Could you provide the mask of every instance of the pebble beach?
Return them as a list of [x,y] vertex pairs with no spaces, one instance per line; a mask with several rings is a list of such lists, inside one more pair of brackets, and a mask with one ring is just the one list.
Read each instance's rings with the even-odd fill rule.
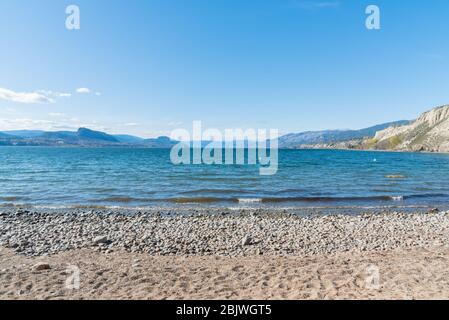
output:
[[[353,215],[339,214],[324,215],[312,213],[300,215],[282,209],[262,208],[231,210],[224,208],[165,209],[157,208],[147,210],[109,209],[36,209],[4,208],[0,212],[0,299],[196,299],[206,298],[241,299],[290,298],[309,299],[332,298],[336,299],[367,298],[449,298],[449,282],[440,280],[449,265],[449,212],[434,210],[419,213],[387,211],[361,213]],[[81,287],[72,291],[64,287],[67,265],[79,266],[81,277]],[[366,271],[372,266],[379,270],[381,281],[375,290],[366,288]]]

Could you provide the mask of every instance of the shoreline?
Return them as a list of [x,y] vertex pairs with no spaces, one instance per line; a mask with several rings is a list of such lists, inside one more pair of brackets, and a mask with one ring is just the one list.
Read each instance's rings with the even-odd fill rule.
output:
[[[125,210],[85,210],[37,212],[20,209],[0,212],[0,282],[4,288],[0,290],[0,299],[326,299],[417,299],[438,298],[449,299],[449,280],[447,268],[449,262],[449,212],[417,213],[394,212],[325,215],[314,214],[303,216],[263,209],[244,209],[239,212],[219,211],[212,215],[209,209],[198,208],[186,215],[175,212],[164,212],[159,207],[153,212],[131,213]],[[68,265],[79,267],[81,278],[80,290],[65,289]],[[380,273],[380,288],[366,288],[367,273],[374,266]],[[36,269],[37,263],[44,263],[46,267],[41,270]]]
[[[0,147],[5,148],[50,148],[73,149],[79,148],[82,149],[121,149],[119,148],[128,149],[146,149],[169,150],[172,148],[162,147],[153,147],[141,146],[125,145],[93,146],[85,145],[87,146],[79,145],[0,145]],[[371,152],[399,153],[426,154],[449,154],[449,152],[437,151],[430,151],[424,150],[422,151],[404,150],[372,149],[363,149],[341,148],[332,148],[320,147],[314,148],[309,145],[303,148],[299,147],[279,147],[278,150],[303,150],[307,151],[321,150],[348,151]]]
[[151,210],[144,211],[133,209],[71,209],[33,210],[20,208],[0,211],[0,246],[11,249],[20,254],[32,256],[49,255],[76,249],[94,249],[104,252],[119,250],[157,255],[208,255],[241,256],[257,253],[257,255],[298,255],[328,253],[353,250],[366,251],[376,249],[391,249],[431,245],[436,241],[449,245],[449,211],[440,211],[436,209],[418,212],[393,211],[387,210],[358,212],[353,214],[332,213],[324,214],[318,210],[313,210],[299,214],[293,210],[265,208],[240,208],[236,210],[221,208],[195,207],[167,209],[156,207]]
[[421,151],[405,150],[393,150],[371,149],[362,149],[340,148],[325,148],[321,147],[323,148],[279,148],[279,150],[303,150],[308,151],[319,150],[323,151],[327,150],[340,151],[346,151],[367,152],[388,153],[396,153],[401,154],[405,153],[414,154],[434,154],[449,155],[449,150],[448,152],[438,151],[429,151],[425,150]]
[[247,212],[260,211],[272,214],[275,213],[280,213],[304,216],[316,214],[321,214],[325,215],[334,214],[350,215],[366,213],[370,214],[386,212],[409,212],[426,213],[432,210],[445,211],[449,211],[449,204],[412,203],[408,204],[404,203],[405,200],[392,200],[387,203],[343,204],[327,204],[317,201],[315,205],[299,205],[295,203],[282,202],[245,201],[232,203],[190,202],[147,204],[136,204],[130,205],[125,202],[121,204],[46,204],[6,203],[0,204],[0,213],[21,211],[32,211],[36,213],[76,213],[93,211],[104,212],[118,212],[130,214],[141,213],[153,214],[170,212],[173,215],[184,215],[184,213],[192,214],[200,212],[210,214],[228,214],[234,212]]

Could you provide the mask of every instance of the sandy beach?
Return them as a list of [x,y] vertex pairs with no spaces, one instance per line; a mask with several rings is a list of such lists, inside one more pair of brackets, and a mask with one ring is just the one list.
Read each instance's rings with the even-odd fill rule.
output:
[[0,299],[436,299],[449,299],[449,212],[413,213],[386,212],[354,215],[320,215],[298,216],[282,211],[259,209],[247,209],[235,213],[220,209],[204,209],[189,211],[179,215],[157,209],[150,212],[130,212],[103,210],[39,211],[14,209],[0,212]]

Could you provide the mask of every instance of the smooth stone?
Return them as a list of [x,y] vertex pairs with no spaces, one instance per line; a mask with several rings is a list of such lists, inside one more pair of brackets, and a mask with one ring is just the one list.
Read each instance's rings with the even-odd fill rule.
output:
[[252,240],[251,237],[247,236],[245,236],[242,240],[242,246],[248,246],[252,244]]
[[50,265],[47,263],[38,263],[34,265],[33,265],[32,269],[36,271],[40,271],[47,270],[51,269]]
[[96,244],[104,244],[108,242],[108,238],[105,236],[98,236],[93,239],[93,243]]

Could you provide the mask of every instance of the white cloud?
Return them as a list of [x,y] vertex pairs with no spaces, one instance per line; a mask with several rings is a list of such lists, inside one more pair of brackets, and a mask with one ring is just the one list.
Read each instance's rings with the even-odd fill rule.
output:
[[59,113],[54,112],[47,114],[52,117],[66,117],[67,115],[63,113]]
[[129,122],[131,123],[127,123],[123,124],[123,126],[130,127],[137,126],[141,125],[139,123]]
[[51,126],[56,124],[55,122],[47,120],[39,120],[24,118],[20,118],[18,119],[0,119],[0,123],[1,129],[2,131],[11,130],[16,130],[37,129],[41,129],[45,130],[50,128]]
[[88,94],[92,91],[88,88],[79,88],[75,91],[78,93],[83,94]]
[[17,92],[4,88],[0,88],[0,99],[20,103],[30,104],[41,103],[53,103],[54,101],[49,95],[41,92]]
[[45,95],[49,97],[57,98],[64,97],[70,97],[73,95],[70,93],[64,93],[56,92],[48,90],[39,90],[38,93]]
[[79,94],[90,94],[98,96],[101,96],[102,94],[103,93],[96,91],[95,93],[92,89],[85,87],[81,87],[77,89],[76,88],[76,92]]
[[[15,91],[0,87],[0,99],[1,99],[13,102],[30,104],[43,103],[53,103],[59,98],[68,98],[72,97],[72,93],[64,92],[59,92],[48,90],[38,90],[31,92],[15,92]],[[92,92],[90,88],[82,87],[75,90],[80,94],[91,94]],[[93,93],[97,96],[101,96],[100,92]]]
[[22,118],[8,119],[0,118],[0,131],[19,130],[36,130],[53,131],[68,130],[75,131],[81,127],[86,127],[94,130],[98,130],[103,131],[105,127],[100,125],[93,122],[82,122],[75,118],[73,119],[60,119],[60,118],[48,120],[44,119],[38,119]]

